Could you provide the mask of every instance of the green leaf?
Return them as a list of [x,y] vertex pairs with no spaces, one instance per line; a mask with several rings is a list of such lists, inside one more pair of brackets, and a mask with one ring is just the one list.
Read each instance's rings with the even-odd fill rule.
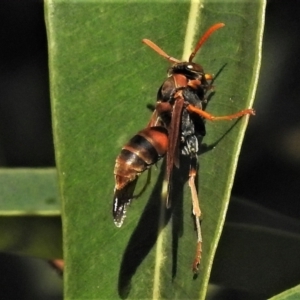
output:
[[36,257],[48,259],[56,259],[62,257],[62,248],[61,219],[60,217],[30,216],[20,216],[16,217],[10,216],[0,217],[0,227],[1,233],[0,249],[4,252],[9,252]]
[[0,169],[0,215],[11,215],[15,216],[22,215],[37,215],[60,216],[61,204],[58,198],[58,187],[56,170],[54,168],[44,169],[23,169],[20,168],[16,169]]
[[62,257],[62,241],[60,213],[60,202],[58,196],[57,175],[55,169],[0,169],[0,226],[1,236],[0,247],[1,251],[18,253],[50,259]]
[[[160,193],[163,175],[161,165],[153,169],[152,181],[146,192],[129,207],[125,223],[121,229],[114,227],[111,214],[114,183],[113,172],[115,159],[124,143],[139,130],[145,127],[151,114],[146,108],[146,104],[155,103],[157,90],[166,77],[165,71],[170,65],[140,41],[148,37],[174,57],[181,58],[183,49],[190,53],[197,40],[208,27],[218,22],[226,22],[226,27],[215,33],[205,44],[195,61],[200,62],[208,74],[222,71],[215,82],[216,92],[208,106],[207,110],[215,115],[226,115],[252,106],[258,77],[265,1],[201,1],[191,4],[187,1],[145,2],[128,1],[115,3],[111,1],[48,1],[46,3],[46,18],[49,41],[51,92],[56,154],[63,204],[64,257],[66,262],[65,281],[65,299],[115,299],[119,297],[132,299],[153,298],[184,299],[205,298],[206,288],[215,250],[221,233],[235,170],[247,119],[231,122],[217,122],[207,124],[207,135],[203,143],[217,146],[200,157],[200,180],[199,192],[203,218],[203,256],[199,278],[192,280],[191,266],[193,259],[196,239],[191,215],[191,198],[186,182],[188,168],[184,168],[176,175],[173,218],[164,220],[164,227],[158,236],[160,215]],[[137,190],[142,187],[147,178],[142,175]]]
[[300,297],[300,285],[298,285],[282,293],[271,298],[269,299],[272,300],[292,300],[299,299]]
[[218,286],[234,291],[243,291],[253,296],[248,299],[266,299],[274,295],[295,285],[299,282],[299,275],[300,263],[298,259],[300,243],[300,221],[255,204],[249,201],[233,198],[230,202],[229,212],[226,218],[225,226],[219,243],[214,262],[214,266],[212,271],[210,282]]
[[[280,292],[299,282],[299,264],[297,260],[300,244],[300,235],[270,228],[252,225],[230,223],[226,223],[218,249],[212,273],[211,282],[215,284],[221,285],[227,288],[243,290],[253,294],[260,294],[261,298],[265,299]],[[280,217],[277,222],[280,222]]]

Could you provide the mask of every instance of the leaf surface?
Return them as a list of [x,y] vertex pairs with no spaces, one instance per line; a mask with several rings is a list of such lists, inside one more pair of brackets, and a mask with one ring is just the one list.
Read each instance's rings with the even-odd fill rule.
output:
[[28,255],[50,259],[62,257],[62,245],[61,222],[60,216],[61,212],[61,204],[59,196],[56,170],[54,168],[44,169],[17,169],[19,168],[9,169],[4,168],[0,170],[0,231],[2,232],[0,246],[1,251]]
[[[113,172],[115,159],[121,148],[136,132],[145,127],[151,115],[146,105],[155,103],[157,90],[165,78],[169,64],[141,42],[143,38],[151,39],[170,55],[180,59],[183,52],[189,53],[202,33],[210,26],[218,22],[226,22],[226,27],[215,33],[204,45],[194,62],[200,62],[207,73],[220,73],[215,82],[216,91],[206,110],[216,115],[225,115],[252,106],[259,70],[265,1],[206,1],[196,2],[191,6],[189,1],[160,1],[154,2],[138,1],[115,2],[107,1],[63,1],[47,0],[46,5],[46,16],[49,45],[52,107],[56,154],[63,204],[63,214],[64,256],[66,261],[65,282],[65,299],[115,299],[119,297],[131,299],[151,298],[156,299],[204,299],[213,257],[223,225],[239,151],[248,118],[237,121],[208,123],[204,143],[215,148],[200,156],[199,194],[203,216],[203,257],[199,277],[193,281],[191,269],[195,248],[195,234],[191,214],[191,200],[187,184],[188,165],[184,164],[175,177],[172,217],[163,220],[163,229],[159,225],[161,205],[160,196],[164,167],[153,168],[151,183],[147,190],[128,210],[125,222],[121,229],[114,227],[111,214],[114,183]],[[146,179],[144,175],[139,180],[138,191]]]

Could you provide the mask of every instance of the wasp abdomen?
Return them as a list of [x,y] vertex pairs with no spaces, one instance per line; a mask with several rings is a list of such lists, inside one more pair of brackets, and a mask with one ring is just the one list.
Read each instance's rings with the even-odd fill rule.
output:
[[115,189],[113,209],[113,213],[116,225],[120,227],[125,216],[125,206],[129,203],[133,196],[136,180],[138,176],[165,155],[168,147],[168,133],[166,128],[159,126],[155,126],[144,129],[136,134],[122,149],[116,160],[114,172],[115,176]]
[[159,126],[157,127],[153,127],[147,128],[143,130],[138,133],[122,148],[121,152],[117,158],[115,166],[114,173],[116,177],[116,189],[120,189],[124,187],[127,183],[133,180],[144,171],[152,165],[156,163],[161,157],[165,155],[168,145],[168,139],[167,130],[163,127]]

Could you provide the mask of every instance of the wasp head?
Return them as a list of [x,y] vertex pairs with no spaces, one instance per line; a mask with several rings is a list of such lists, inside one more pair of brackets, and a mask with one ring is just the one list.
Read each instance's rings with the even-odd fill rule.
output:
[[172,76],[174,74],[181,74],[186,76],[187,78],[192,79],[197,79],[201,81],[204,75],[204,71],[201,65],[191,62],[178,62],[180,63],[175,63],[173,66],[168,69],[168,76]]
[[147,45],[160,55],[166,59],[174,65],[168,70],[168,75],[171,76],[177,73],[182,74],[190,78],[195,79],[200,79],[204,77],[204,72],[202,66],[198,64],[192,62],[193,59],[198,51],[212,33],[218,29],[226,25],[223,23],[217,23],[209,28],[200,39],[196,45],[194,49],[190,55],[188,62],[183,62],[169,55],[154,43],[147,39],[143,39],[143,43]]

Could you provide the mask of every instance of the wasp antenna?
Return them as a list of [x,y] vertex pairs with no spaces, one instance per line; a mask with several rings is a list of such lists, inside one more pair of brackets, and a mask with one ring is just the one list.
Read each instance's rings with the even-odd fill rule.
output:
[[163,50],[150,40],[146,39],[143,39],[142,42],[151,48],[155,51],[160,55],[166,59],[173,63],[179,63],[180,61],[170,56],[166,53]]
[[224,27],[226,25],[223,23],[217,23],[209,28],[200,39],[197,44],[194,50],[191,54],[189,58],[189,62],[191,62],[195,56],[197,52],[204,43],[212,33],[220,28]]

